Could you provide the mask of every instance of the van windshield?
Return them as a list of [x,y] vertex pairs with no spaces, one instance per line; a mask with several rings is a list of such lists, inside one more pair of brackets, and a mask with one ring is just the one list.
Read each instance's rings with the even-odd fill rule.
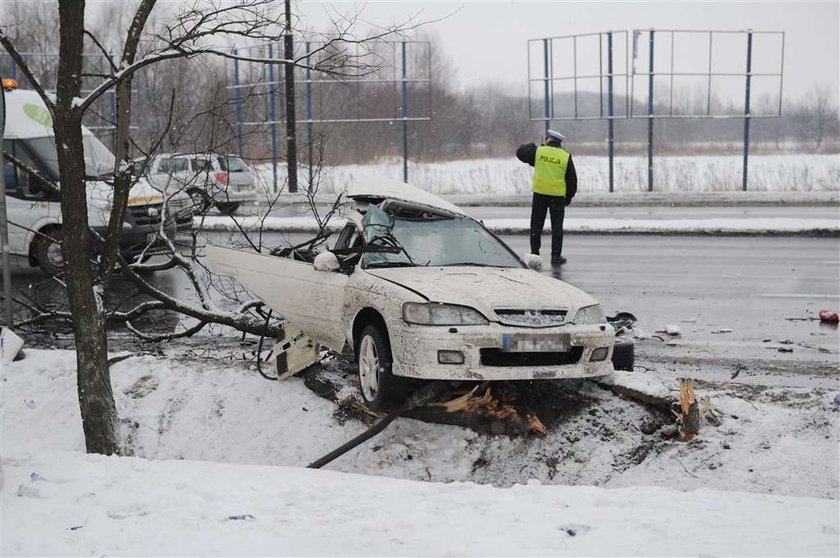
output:
[[[19,139],[35,164],[38,170],[54,180],[60,181],[57,154],[54,137]],[[83,141],[86,177],[101,177],[113,173],[114,165],[114,156],[104,144],[93,135],[83,135]]]

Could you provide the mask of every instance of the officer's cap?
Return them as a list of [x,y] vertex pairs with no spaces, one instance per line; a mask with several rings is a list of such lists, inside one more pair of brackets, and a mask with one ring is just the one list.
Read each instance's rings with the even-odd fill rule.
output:
[[564,135],[561,133],[557,131],[549,129],[548,131],[547,129],[547,136],[551,138],[555,139],[559,141],[562,141],[566,139]]

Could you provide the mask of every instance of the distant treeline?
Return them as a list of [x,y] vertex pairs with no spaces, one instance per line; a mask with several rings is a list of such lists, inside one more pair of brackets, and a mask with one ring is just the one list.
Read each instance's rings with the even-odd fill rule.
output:
[[[242,151],[246,157],[254,161],[270,159],[273,152],[285,159],[286,141],[282,71],[276,70],[276,84],[234,89],[232,61],[205,57],[164,62],[138,74],[134,82],[133,135],[139,152],[162,137],[161,148],[167,151]],[[432,116],[429,121],[413,121],[408,124],[408,152],[410,160],[439,161],[512,155],[519,144],[543,139],[543,121],[529,121],[529,98],[494,85],[478,85],[465,89],[456,88],[454,70],[445,53],[431,41],[431,61],[413,60],[412,66],[425,66],[423,78],[431,76],[429,82],[410,82],[408,116]],[[818,86],[802,99],[784,101],[781,118],[754,118],[751,122],[750,147],[755,152],[813,152],[834,153],[840,151],[840,120],[837,103],[827,88]],[[324,164],[365,163],[402,154],[402,121],[298,124],[297,132],[300,163],[305,165],[311,149],[313,157]],[[741,152],[744,134],[744,119],[657,118],[654,125],[654,143],[656,154],[713,154]],[[335,83],[317,85],[312,101],[316,118],[343,118],[400,116],[399,83]],[[54,8],[41,3],[10,2],[3,19],[18,21],[16,29],[18,49],[30,53],[29,60],[41,75],[55,75],[57,36],[42,30],[56,28]],[[607,155],[607,121],[601,120],[581,121],[554,121],[551,126],[565,132],[572,152]],[[648,118],[615,120],[615,153],[621,155],[647,152]],[[120,37],[110,37],[111,21],[126,15],[117,2],[88,25],[106,44],[120,44]],[[110,138],[111,106],[106,95],[85,121],[107,142]],[[594,93],[579,92],[576,101],[580,113],[592,115],[601,111],[606,99]],[[296,70],[296,115],[300,122],[307,114],[305,69]],[[266,69],[250,64],[240,66],[242,84],[266,81]],[[110,72],[104,55],[91,55],[86,62],[88,72],[98,74]],[[554,98],[555,110],[568,113],[575,99],[568,95]],[[9,56],[0,55],[0,76],[14,74]],[[369,75],[393,79],[395,71],[391,66]],[[272,97],[275,111],[274,146],[270,120]],[[633,112],[642,117],[646,108],[638,105]],[[616,97],[615,106],[626,106],[624,97]],[[667,109],[656,103],[654,113],[663,114]],[[774,112],[765,105],[761,113]],[[541,105],[532,112],[541,114]]]

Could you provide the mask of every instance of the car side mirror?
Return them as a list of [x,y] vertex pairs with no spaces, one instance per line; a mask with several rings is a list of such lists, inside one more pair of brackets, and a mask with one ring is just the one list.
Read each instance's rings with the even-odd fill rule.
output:
[[314,269],[317,271],[334,272],[340,270],[340,264],[335,254],[329,251],[325,251],[317,255],[314,260]]
[[543,266],[541,256],[534,254],[524,254],[523,258],[527,266],[531,269],[538,272],[541,271]]

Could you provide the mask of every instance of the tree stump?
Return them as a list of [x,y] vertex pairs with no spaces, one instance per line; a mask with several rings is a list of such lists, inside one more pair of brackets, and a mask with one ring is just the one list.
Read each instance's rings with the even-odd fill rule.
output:
[[695,437],[699,432],[701,424],[701,416],[699,406],[694,393],[694,380],[690,378],[679,378],[680,401],[679,406],[680,411],[676,415],[677,429],[680,441],[689,441]]

